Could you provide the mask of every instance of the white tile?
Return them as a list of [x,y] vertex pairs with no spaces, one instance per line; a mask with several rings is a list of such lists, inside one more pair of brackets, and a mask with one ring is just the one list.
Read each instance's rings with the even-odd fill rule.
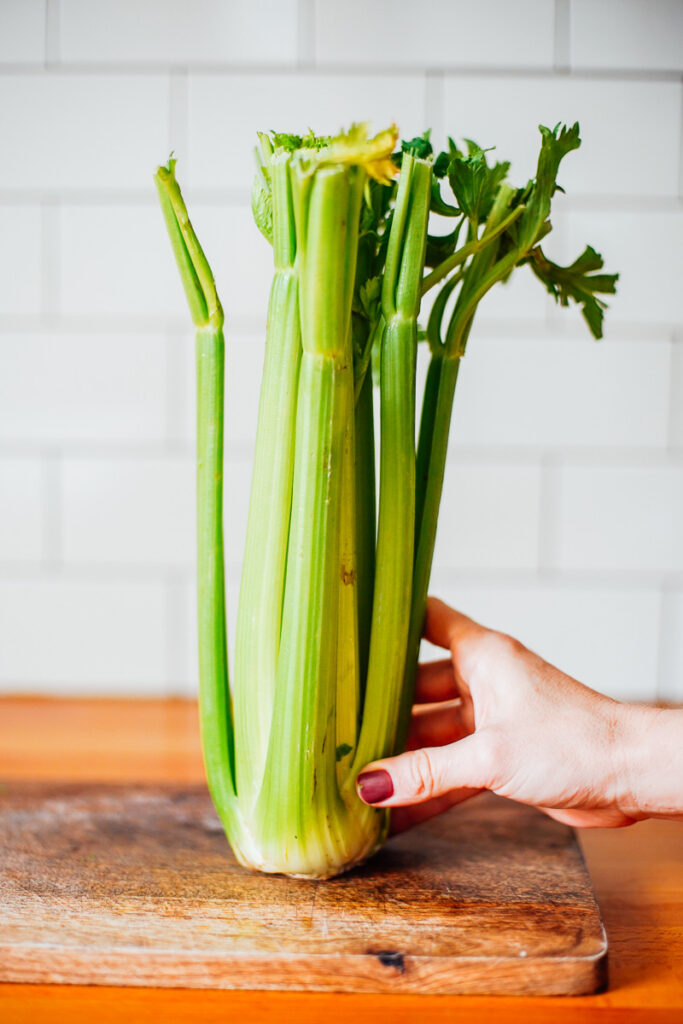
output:
[[230,62],[242,64],[293,64],[297,56],[297,0],[262,0],[257,4],[246,4],[237,0],[146,0],[142,4],[135,0],[107,0],[94,4],[87,0],[60,0],[60,53],[63,61],[106,62],[143,61],[167,64],[209,62]]
[[[683,211],[577,211],[564,211],[554,219],[554,229],[548,248],[550,258],[562,261],[573,261],[589,243],[604,257],[606,272],[620,272],[616,296],[606,296],[609,307],[605,319],[605,334],[611,338],[611,324],[622,322],[652,325],[660,324],[675,325],[683,321],[683,247],[679,244],[683,231]],[[581,319],[579,311],[556,308],[554,316],[578,323]]]
[[[443,583],[435,571],[431,589],[434,594],[486,625],[510,633],[557,667],[590,687],[619,699],[655,699],[656,689],[659,612],[659,594],[653,589],[623,591],[615,587],[595,588],[559,585],[551,587],[535,584],[526,587],[512,586],[501,580],[497,585],[466,583],[457,585]],[[444,656],[430,646],[426,657]]]
[[[511,161],[510,181],[519,186],[535,175],[541,137],[537,125],[580,122],[582,144],[579,150],[566,155],[557,178],[569,195],[678,195],[678,142],[680,115],[680,86],[673,82],[617,81],[561,76],[448,76],[445,81],[444,125],[446,134],[474,139],[484,147],[496,146],[492,159]],[[627,161],[624,157],[624,140],[637,137],[637,144],[630,147]]]
[[84,334],[80,335],[43,334],[35,335],[6,333],[0,336],[0,436],[3,440],[55,443],[79,441],[159,441],[165,437],[166,339],[157,335]]
[[554,5],[544,0],[518,0],[514,5],[502,0],[480,0],[475,4],[460,0],[424,0],[417,8],[411,0],[348,0],[343,4],[316,0],[315,15],[316,59],[321,63],[356,65],[454,66],[551,67],[553,63],[554,29]]
[[544,325],[551,310],[552,300],[544,288],[529,272],[527,268],[515,268],[511,276],[507,281],[498,283],[483,298],[478,306],[471,338],[476,338],[478,325],[498,326],[504,329],[512,321]]
[[666,466],[643,465],[639,467],[593,466],[588,467],[566,466],[560,470],[560,491],[558,503],[556,566],[564,569],[601,570],[675,571],[683,569],[683,533],[680,528],[683,517],[683,466],[674,464]]
[[250,208],[238,206],[206,206],[192,201],[190,205],[192,218],[198,235],[212,266],[225,313],[225,337],[230,337],[234,329],[234,318],[248,319],[265,330],[269,294],[273,273],[272,250],[254,223]]
[[570,64],[576,68],[610,68],[668,70],[677,70],[683,67],[681,41],[683,37],[683,6],[679,0],[570,0]]
[[[189,172],[187,176],[193,185],[215,188],[235,187],[250,188],[254,174],[254,149],[258,131],[273,130],[304,134],[311,128],[320,134],[332,134],[358,120],[370,121],[375,132],[397,122],[405,138],[425,130],[425,81],[419,76],[299,73],[295,75],[189,75]],[[222,111],[220,131],[216,130],[216,108]],[[177,171],[186,173],[181,161]]]
[[[608,446],[667,446],[671,343],[667,341],[635,341],[622,339],[595,343],[586,330],[582,337],[536,339],[479,337],[473,336],[460,369],[453,411],[451,443],[455,445]],[[422,383],[427,352],[420,351]]]
[[110,314],[183,314],[188,309],[160,211],[153,206],[95,206],[65,205],[61,211],[61,312],[74,315],[89,314],[105,317]]
[[254,443],[256,435],[261,380],[265,351],[265,343],[261,336],[227,338],[226,344],[226,443]]
[[63,504],[64,558],[67,563],[130,564],[185,566],[193,565],[195,532],[194,515],[194,465],[189,458],[167,458],[131,457],[89,458],[65,458],[63,465]]
[[153,192],[152,176],[157,165],[166,160],[169,150],[169,78],[159,75],[110,75],[50,73],[0,78],[0,136],[7,141],[0,167],[0,188],[80,189],[131,188]]
[[[64,559],[69,564],[161,565],[172,568],[193,568],[195,564],[195,462],[191,457],[131,457],[65,458],[63,466],[63,507]],[[231,459],[226,461],[224,473],[224,511],[226,562],[231,565],[242,563],[252,463],[249,459]]]
[[4,456],[0,461],[0,562],[26,562],[39,560],[42,553],[41,522],[41,465],[38,459]]
[[664,592],[662,604],[662,642],[660,676],[660,683],[657,695],[659,700],[683,704],[683,590],[672,590]]
[[26,62],[43,62],[45,58],[45,0],[4,0],[0,6],[0,62],[12,64]]
[[[189,317],[184,293],[160,211],[153,206],[86,206],[66,205],[62,211],[62,311],[69,314],[156,314]],[[250,210],[245,207],[221,207],[203,206],[189,201],[188,205],[198,236],[213,269],[226,315],[226,331],[230,330],[231,316],[255,317],[265,322],[268,291],[272,274],[272,256],[270,248],[253,223]]]
[[450,463],[446,469],[434,560],[434,564],[443,567],[490,568],[535,568],[538,563],[538,543],[540,488],[540,468],[533,466],[477,465],[462,465]]
[[0,237],[3,241],[0,247],[0,314],[38,314],[41,309],[41,289],[42,285],[41,256],[42,241],[41,212],[38,206],[22,205],[0,207]]
[[164,694],[165,688],[165,592],[162,584],[152,582],[122,583],[56,581],[0,582],[0,687],[6,692],[109,695],[145,695]]

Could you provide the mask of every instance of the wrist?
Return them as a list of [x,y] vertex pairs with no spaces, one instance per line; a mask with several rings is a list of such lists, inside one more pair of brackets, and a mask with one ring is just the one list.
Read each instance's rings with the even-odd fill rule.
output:
[[618,704],[612,736],[613,764],[616,803],[624,814],[636,820],[652,816],[675,817],[683,815],[683,711],[630,704]]

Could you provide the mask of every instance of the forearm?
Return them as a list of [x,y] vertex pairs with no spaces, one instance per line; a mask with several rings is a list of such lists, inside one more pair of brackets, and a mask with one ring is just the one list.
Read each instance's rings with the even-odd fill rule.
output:
[[650,817],[683,818],[683,710],[668,709],[621,704],[618,733],[614,740],[617,757],[616,775],[619,780],[618,804],[623,812],[635,818]]

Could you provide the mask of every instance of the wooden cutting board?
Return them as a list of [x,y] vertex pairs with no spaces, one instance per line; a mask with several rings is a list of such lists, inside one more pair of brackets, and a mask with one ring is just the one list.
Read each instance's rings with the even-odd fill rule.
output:
[[210,988],[285,989],[370,992],[580,994],[598,991],[606,982],[606,936],[574,831],[531,809],[485,795],[392,840],[366,865],[334,880],[313,882],[253,873],[235,864],[205,789],[195,787],[58,785],[13,782],[0,786],[0,981]]

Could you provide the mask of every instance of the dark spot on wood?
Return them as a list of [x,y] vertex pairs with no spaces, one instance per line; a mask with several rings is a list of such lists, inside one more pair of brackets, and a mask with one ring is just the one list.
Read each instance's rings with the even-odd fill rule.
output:
[[402,975],[405,971],[404,955],[395,951],[381,951],[376,953],[376,955],[382,965],[388,967],[393,967]]

